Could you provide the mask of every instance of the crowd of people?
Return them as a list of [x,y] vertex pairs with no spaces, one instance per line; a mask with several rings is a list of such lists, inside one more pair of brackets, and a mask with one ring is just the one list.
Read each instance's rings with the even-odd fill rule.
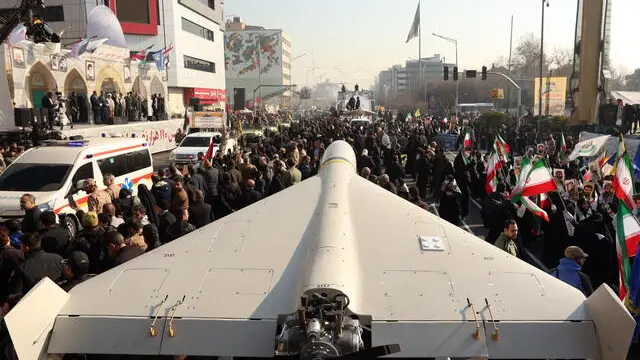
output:
[[[0,261],[0,296],[5,314],[42,278],[49,277],[67,291],[83,281],[163,245],[315,175],[325,149],[333,140],[344,139],[352,145],[357,156],[357,170],[360,175],[426,210],[431,210],[429,203],[436,202],[441,218],[457,225],[469,214],[469,200],[474,197],[483,203],[483,222],[489,233],[485,240],[518,257],[528,261],[526,247],[539,243],[544,243],[543,261],[552,274],[588,294],[602,283],[618,288],[614,230],[611,224],[616,199],[605,184],[610,175],[593,174],[590,181],[597,184],[597,191],[585,194],[583,163],[565,161],[557,149],[554,134],[529,134],[507,131],[502,135],[513,142],[513,155],[532,153],[541,141],[546,145],[540,156],[546,156],[554,169],[563,169],[563,179],[558,179],[560,192],[551,194],[550,222],[541,221],[508,199],[509,189],[515,184],[517,164],[512,156],[509,171],[503,174],[495,192],[487,194],[484,187],[486,154],[476,149],[482,144],[474,144],[469,161],[459,152],[452,162],[438,139],[438,134],[452,131],[452,125],[432,118],[424,118],[407,121],[404,116],[385,116],[369,126],[354,126],[333,116],[300,119],[291,126],[265,137],[248,152],[217,153],[212,159],[201,157],[197,162],[182,169],[171,166],[159,170],[152,178],[153,185],[148,189],[141,184],[136,197],[129,189],[118,187],[112,175],[106,175],[100,187],[94,179],[85,180],[84,189],[89,196],[86,210],[72,204],[83,227],[73,239],[64,227],[56,222],[56,215],[49,211],[41,213],[33,194],[24,194],[19,201],[25,213],[22,223],[11,220],[0,227],[2,246]],[[6,329],[0,328],[0,353],[7,359],[15,358]],[[576,192],[564,191],[565,180],[576,180]],[[487,138],[491,135],[477,130],[474,135]],[[574,217],[568,223],[563,214],[565,210]],[[567,136],[567,144],[571,150],[573,140]]]

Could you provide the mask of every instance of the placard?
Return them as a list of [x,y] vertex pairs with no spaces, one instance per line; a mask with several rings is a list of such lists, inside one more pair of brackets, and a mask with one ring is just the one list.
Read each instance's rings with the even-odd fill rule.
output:
[[191,128],[207,128],[205,129],[224,128],[224,112],[193,112],[191,118]]

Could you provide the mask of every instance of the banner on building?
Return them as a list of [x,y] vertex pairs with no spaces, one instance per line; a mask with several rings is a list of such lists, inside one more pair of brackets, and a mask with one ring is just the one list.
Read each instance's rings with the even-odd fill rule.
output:
[[[567,77],[544,77],[542,80],[542,115],[559,116],[565,115],[565,109],[567,86]],[[535,77],[534,96],[534,115],[539,115],[539,109],[540,97],[539,93],[540,83],[540,77]]]
[[504,99],[504,89],[500,88],[495,88],[497,89],[493,89],[489,90],[489,93],[492,99],[496,100],[497,99]]

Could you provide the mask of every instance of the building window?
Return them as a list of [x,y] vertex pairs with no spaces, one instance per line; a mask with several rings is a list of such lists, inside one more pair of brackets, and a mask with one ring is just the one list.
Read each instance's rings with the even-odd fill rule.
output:
[[116,0],[116,14],[118,18],[121,22],[137,23],[142,24],[150,24],[151,22],[149,4],[149,0]]
[[285,57],[290,59],[291,57],[291,53],[286,50],[283,49],[283,57]]
[[208,0],[208,7],[214,10],[215,10],[215,0]]
[[282,63],[284,68],[287,69],[289,69],[290,71],[291,67],[290,63],[286,62],[284,62]]
[[291,75],[287,74],[283,74],[283,78],[286,80],[290,80],[289,81],[291,80]]
[[159,2],[155,0],[108,0],[109,7],[116,15],[120,22],[122,29],[125,34],[158,35],[158,25],[159,21],[158,8]]
[[184,55],[184,68],[207,72],[215,73],[215,64],[216,63]]
[[164,13],[164,6],[161,10],[160,5],[160,0],[155,0],[156,4],[156,6],[157,12],[156,10],[157,18],[157,24],[161,26],[160,13],[162,10]]
[[42,14],[43,18],[44,21],[49,22],[64,22],[64,15],[63,6],[47,6]]
[[182,18],[182,30],[200,37],[213,42],[214,40],[214,32],[189,20]]

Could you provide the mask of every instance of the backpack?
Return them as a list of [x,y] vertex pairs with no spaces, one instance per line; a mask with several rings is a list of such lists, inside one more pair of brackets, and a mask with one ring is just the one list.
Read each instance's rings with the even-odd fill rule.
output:
[[[585,290],[586,292],[586,286],[584,285],[590,282],[590,280],[587,275],[583,273],[580,271],[578,271],[578,275],[582,286],[582,292],[586,295]],[[559,279],[559,272],[557,268],[554,268],[548,271],[549,274]]]

